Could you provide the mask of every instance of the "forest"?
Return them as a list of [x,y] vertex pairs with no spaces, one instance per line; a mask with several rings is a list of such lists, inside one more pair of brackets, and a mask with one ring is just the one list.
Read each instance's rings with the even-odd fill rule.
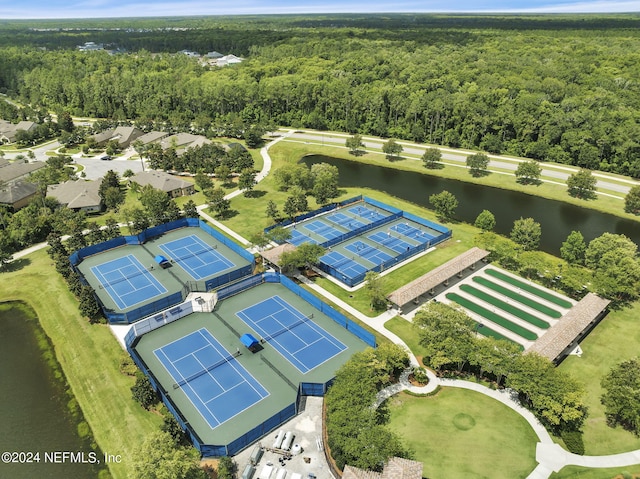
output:
[[[0,92],[37,109],[134,122],[148,129],[191,129],[214,137],[231,124],[275,125],[366,134],[522,156],[640,177],[640,86],[636,77],[640,58],[640,15],[581,16],[569,15],[540,16],[407,15],[215,17],[186,19],[94,20],[82,26],[77,20],[62,28],[60,22],[5,22],[0,27]],[[185,48],[205,54],[211,50],[243,56],[244,63],[224,68],[204,66],[196,59],[174,53]],[[129,53],[79,52],[74,47],[88,41],[103,42],[111,47],[125,49]]]

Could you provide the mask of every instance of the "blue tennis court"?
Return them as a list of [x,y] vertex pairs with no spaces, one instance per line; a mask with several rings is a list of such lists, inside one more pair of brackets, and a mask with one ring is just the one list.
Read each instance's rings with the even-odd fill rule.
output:
[[406,242],[399,238],[390,234],[390,232],[386,233],[379,231],[366,237],[376,243],[378,243],[398,253],[403,253],[410,250],[414,245]]
[[358,255],[377,266],[382,263],[393,258],[394,257],[376,248],[361,241],[355,241],[344,246],[348,250]]
[[241,320],[255,331],[266,342],[270,344],[287,360],[303,373],[307,373],[346,349],[346,346],[314,322],[312,317],[306,316],[277,295],[269,298],[235,313]]
[[328,240],[338,237],[343,235],[345,232],[338,230],[332,226],[325,223],[319,220],[316,220],[304,225],[304,229],[305,228],[314,233],[323,237]]
[[347,278],[351,279],[367,272],[369,269],[359,263],[353,259],[347,257],[336,251],[332,251],[320,257],[320,261],[334,268]]
[[234,267],[234,263],[226,258],[213,247],[194,235],[190,235],[179,239],[158,245],[160,249],[192,277],[196,280],[200,280],[217,274],[230,268]]
[[317,244],[317,242],[308,236],[302,233],[295,229],[290,229],[291,237],[286,241],[296,246],[305,243],[310,243]]
[[354,206],[348,209],[349,212],[357,215],[368,220],[370,222],[374,222],[389,216],[389,214],[384,214],[376,210],[361,205],[359,206]]
[[350,230],[358,229],[366,225],[363,223],[351,216],[349,216],[341,212],[336,213],[330,214],[325,217],[328,220],[332,222]]
[[392,226],[391,229],[397,232],[422,243],[427,243],[435,237],[424,231],[419,229],[412,226],[407,223],[399,223]]
[[123,257],[91,267],[92,272],[101,284],[99,288],[105,290],[119,309],[126,309],[136,304],[144,302],[152,298],[166,293],[167,289],[131,254]]
[[[175,381],[173,389],[181,389],[212,429],[216,427],[252,406],[269,395],[268,391],[214,338],[208,330],[202,328],[153,351],[155,355]],[[171,389],[169,395],[173,394]]]

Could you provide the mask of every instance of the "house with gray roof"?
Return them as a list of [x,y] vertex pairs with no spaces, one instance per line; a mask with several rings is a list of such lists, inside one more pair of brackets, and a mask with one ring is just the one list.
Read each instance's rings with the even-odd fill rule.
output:
[[28,205],[37,195],[38,188],[35,184],[24,182],[20,182],[8,185],[7,185],[0,189],[0,204],[12,207],[14,211],[16,211]]
[[169,136],[170,134],[166,132],[155,131],[151,131],[142,135],[135,140],[138,141],[143,145],[147,145],[153,143],[158,142]]
[[186,181],[164,172],[152,170],[138,173],[130,178],[130,182],[136,183],[141,186],[149,185],[168,194],[171,198],[188,195],[195,193],[195,189],[194,184]]
[[55,198],[59,203],[69,208],[77,211],[92,212],[100,212],[103,208],[103,204],[102,199],[99,194],[99,190],[102,180],[91,181],[79,180],[76,181],[70,180],[60,184],[48,186],[46,196]]
[[138,138],[144,135],[143,131],[135,127],[125,126],[120,126],[114,129],[109,129],[99,133],[92,135],[92,137],[98,145],[103,145],[112,140],[116,140],[121,148],[126,148]]
[[34,172],[46,166],[45,162],[36,161],[31,163],[17,162],[10,163],[0,168],[0,183],[9,184],[24,179]]
[[19,131],[24,131],[29,132],[36,128],[37,123],[30,121],[20,121],[19,123],[15,124],[2,120],[0,120],[0,142],[4,142],[11,143],[15,141],[16,136]]

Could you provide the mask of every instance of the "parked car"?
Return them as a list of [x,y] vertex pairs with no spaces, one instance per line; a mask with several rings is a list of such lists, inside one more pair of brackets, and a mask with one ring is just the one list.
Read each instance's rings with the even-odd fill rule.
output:
[[102,156],[100,159],[104,161],[108,161],[112,160],[112,157],[108,155],[104,155],[106,156]]

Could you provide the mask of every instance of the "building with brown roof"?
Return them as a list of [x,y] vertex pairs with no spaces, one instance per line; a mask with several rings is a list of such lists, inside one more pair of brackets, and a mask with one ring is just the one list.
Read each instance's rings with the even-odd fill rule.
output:
[[195,189],[194,184],[186,181],[164,172],[158,171],[147,171],[136,174],[130,178],[130,182],[134,182],[141,186],[149,185],[168,194],[171,198],[188,195],[195,193]]
[[382,472],[369,471],[346,465],[342,475],[342,479],[422,479],[423,465],[421,462],[395,457],[393,457],[385,464]]
[[102,210],[103,204],[102,199],[99,194],[99,190],[102,180],[92,181],[78,180],[76,181],[70,180],[60,184],[48,186],[46,196],[55,198],[59,203],[77,211],[92,212],[98,212]]
[[36,128],[37,123],[30,121],[20,121],[19,123],[15,124],[2,120],[0,120],[0,142],[6,142],[11,143],[15,141],[16,136],[19,131],[24,131],[29,132]]
[[18,182],[3,187],[0,191],[0,204],[6,205],[11,207],[16,211],[22,208],[31,202],[37,195],[37,186],[31,183],[25,182]]

